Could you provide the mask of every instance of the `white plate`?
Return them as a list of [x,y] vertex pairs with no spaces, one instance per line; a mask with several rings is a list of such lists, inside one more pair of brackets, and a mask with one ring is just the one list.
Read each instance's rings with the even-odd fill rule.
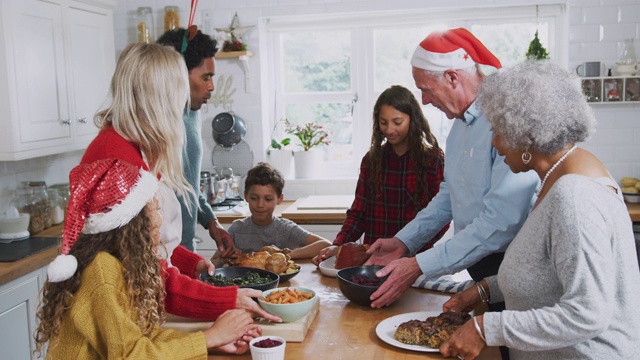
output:
[[322,273],[327,276],[332,277],[336,277],[338,270],[339,269],[335,269],[334,264],[335,266],[336,257],[332,256],[319,264],[319,268],[321,272]]
[[414,319],[423,321],[432,316],[438,316],[442,312],[436,311],[425,311],[421,312],[416,312],[401,314],[388,318],[380,322],[376,328],[376,334],[380,339],[390,345],[403,349],[422,352],[437,352],[440,350],[426,346],[405,344],[396,340],[394,337],[396,330],[400,324]]

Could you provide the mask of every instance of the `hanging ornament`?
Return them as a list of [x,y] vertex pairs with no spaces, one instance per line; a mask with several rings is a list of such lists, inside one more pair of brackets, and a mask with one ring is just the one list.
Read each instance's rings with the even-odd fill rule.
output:
[[[538,34],[538,28],[535,33],[534,38],[529,45],[528,49],[525,55],[527,59],[544,60],[549,59],[549,55],[548,51],[544,48],[539,39]],[[538,7],[536,4],[536,23],[538,23]]]
[[247,50],[246,46],[243,42],[242,38],[244,34],[253,28],[253,26],[239,26],[239,20],[238,15],[236,12],[229,27],[223,28],[216,28],[216,32],[217,31],[223,32],[229,35],[229,39],[224,41],[222,51],[226,52],[231,51],[240,51]]

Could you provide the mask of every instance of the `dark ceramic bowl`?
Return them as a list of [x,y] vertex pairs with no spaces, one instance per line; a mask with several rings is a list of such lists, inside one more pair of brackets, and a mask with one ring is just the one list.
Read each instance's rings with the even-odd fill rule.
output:
[[383,268],[383,266],[356,266],[342,269],[337,272],[336,276],[339,282],[339,287],[344,296],[352,302],[364,306],[369,306],[371,303],[370,297],[388,277],[381,278],[377,278],[375,274],[377,271]]
[[[263,291],[278,287],[280,276],[273,272],[261,269],[237,266],[232,267],[224,267],[216,269],[213,276],[206,274],[201,275],[201,280],[215,286],[238,286],[241,288],[251,288]],[[262,284],[248,283],[240,283],[236,280],[236,284],[230,284],[226,285],[213,283],[213,278],[223,278],[228,280],[241,278],[250,272],[257,273],[262,278],[266,277],[271,279],[271,281]]]

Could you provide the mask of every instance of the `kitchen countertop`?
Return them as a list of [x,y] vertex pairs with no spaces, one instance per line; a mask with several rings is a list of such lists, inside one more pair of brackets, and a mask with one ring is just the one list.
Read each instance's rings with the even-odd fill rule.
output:
[[[0,285],[7,283],[19,277],[49,264],[58,254],[59,246],[54,246],[52,247],[20,260],[13,262],[4,262],[0,263]],[[62,234],[63,225],[61,224],[49,228],[37,234],[40,237],[58,237]]]

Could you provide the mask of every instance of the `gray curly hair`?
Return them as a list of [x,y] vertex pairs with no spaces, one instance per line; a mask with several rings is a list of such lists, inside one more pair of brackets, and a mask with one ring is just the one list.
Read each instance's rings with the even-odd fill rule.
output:
[[580,81],[575,75],[548,61],[528,60],[511,68],[486,77],[480,88],[479,105],[485,111],[494,132],[502,137],[505,145],[512,149],[533,149],[545,154],[554,154],[570,144],[585,141],[595,130],[596,119],[582,92]]

